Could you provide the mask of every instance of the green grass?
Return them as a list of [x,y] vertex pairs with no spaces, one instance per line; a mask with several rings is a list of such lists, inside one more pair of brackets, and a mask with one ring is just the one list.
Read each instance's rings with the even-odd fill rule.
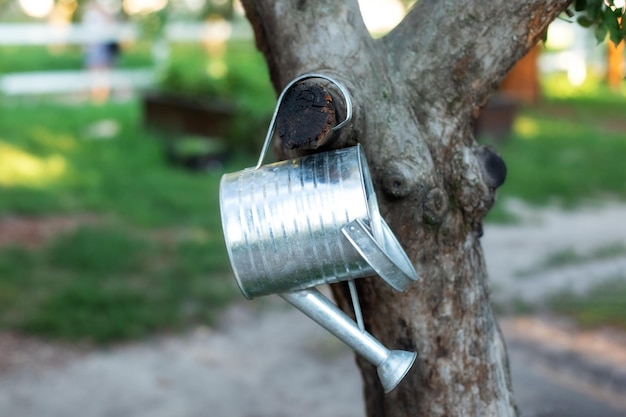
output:
[[[79,70],[84,68],[83,56],[84,52],[83,47],[79,45],[55,46],[26,45],[18,46],[6,46],[0,46],[0,75],[10,73],[60,70]],[[153,65],[148,44],[140,42],[135,44],[124,46],[116,66],[123,68],[147,67]]]
[[516,272],[518,277],[524,277],[536,274],[548,270],[578,265],[590,262],[605,260],[613,258],[626,256],[626,246],[620,242],[603,245],[587,253],[580,253],[572,248],[568,248],[554,252],[549,254],[533,268]]
[[0,304],[0,324],[6,328],[12,328],[56,338],[104,342],[144,336],[167,329],[179,329],[191,323],[210,323],[215,312],[232,299],[236,292],[233,281],[227,272],[227,262],[222,249],[209,239],[155,239],[144,231],[136,230],[132,233],[119,225],[84,226],[61,236],[42,249],[35,251],[17,247],[7,248],[0,252],[0,292],[3,298]]
[[[166,164],[161,138],[141,128],[138,102],[113,103],[102,106],[68,106],[44,102],[35,104],[4,104],[0,111],[0,217],[13,216],[41,218],[70,217],[87,214],[97,220],[60,235],[40,248],[30,249],[16,246],[0,249],[0,326],[55,338],[107,342],[143,336],[162,330],[183,328],[193,323],[209,323],[217,309],[239,294],[230,273],[219,220],[218,190],[221,171],[193,173]],[[116,131],[111,137],[98,137],[92,127],[103,120],[115,122]],[[225,169],[232,171],[252,164],[253,156],[234,155]]]
[[545,204],[555,199],[568,207],[578,203],[583,198],[592,198],[604,195],[626,196],[626,183],[621,156],[626,155],[626,143],[623,133],[617,130],[609,131],[602,126],[603,117],[599,114],[594,123],[578,121],[575,115],[561,116],[549,114],[567,106],[562,103],[549,103],[538,109],[528,110],[518,118],[515,136],[502,147],[501,151],[509,169],[508,182],[502,189],[502,194],[515,196],[532,203]]
[[592,289],[585,296],[568,293],[563,293],[549,299],[549,306],[556,312],[571,316],[577,320],[582,326],[589,327],[595,327],[605,325],[609,325],[626,330],[626,279],[619,277],[612,281],[601,284]]
[[[39,105],[5,105],[0,114],[0,190],[4,196],[0,201],[0,215],[15,212],[34,215],[77,212],[81,211],[111,213],[139,225],[160,227],[173,226],[216,227],[218,219],[210,213],[217,213],[217,197],[219,173],[196,175],[166,166],[161,137],[143,130],[140,124],[140,108],[137,102],[129,103],[79,107],[49,104]],[[100,138],[92,131],[94,126],[103,121],[111,121],[119,131],[112,137]]]
[[[232,154],[223,169],[194,173],[167,164],[165,150],[169,137],[143,129],[140,102],[68,105],[44,100],[15,100],[7,97],[0,101],[0,219],[16,216],[23,219],[91,218],[29,250],[18,244],[0,248],[0,328],[18,330],[48,337],[104,343],[139,337],[166,330],[183,328],[194,323],[210,323],[216,311],[239,294],[230,271],[219,218],[218,190],[221,174],[253,165],[256,157],[243,152]],[[228,69],[224,79],[208,80],[207,63],[211,59],[201,45],[173,44],[172,58],[176,65],[190,70],[185,87],[204,96],[210,94],[193,86],[211,81],[227,87],[220,94],[235,98],[241,118],[227,140],[241,149],[259,149],[264,136],[257,133],[266,128],[274,103],[274,96],[262,59],[251,43],[236,42],[229,44],[223,57]],[[0,73],[57,69],[78,69],[82,67],[82,51],[75,47],[52,49],[41,47],[13,48],[0,46]],[[150,65],[148,46],[140,44],[123,52],[120,66],[127,67]]]
[[[557,78],[545,84],[546,97],[539,105],[523,107],[516,118],[511,136],[504,142],[495,146],[507,164],[508,172],[506,182],[497,192],[500,202],[509,198],[516,198],[535,205],[557,204],[564,208],[571,208],[581,203],[609,198],[626,200],[626,172],[624,168],[623,158],[626,153],[626,120],[623,116],[626,105],[626,94],[622,92],[612,92],[597,84],[591,91],[589,86],[578,90],[552,87],[550,82],[561,83],[561,79]],[[497,204],[487,218],[492,221],[510,220],[514,217],[507,213],[502,204]]]

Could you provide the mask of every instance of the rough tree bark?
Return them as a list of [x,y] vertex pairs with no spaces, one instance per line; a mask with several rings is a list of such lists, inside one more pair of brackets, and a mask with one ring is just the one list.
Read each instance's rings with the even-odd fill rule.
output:
[[[517,412],[511,389],[506,350],[491,308],[484,259],[480,243],[482,220],[495,201],[495,190],[505,178],[504,162],[490,149],[476,144],[471,129],[479,110],[514,63],[525,55],[539,40],[549,24],[568,5],[568,0],[480,0],[474,1],[420,0],[394,30],[379,40],[370,37],[360,15],[356,0],[277,1],[273,0],[243,0],[246,14],[254,29],[258,48],[265,54],[274,88],[279,91],[294,77],[307,72],[321,72],[339,79],[350,90],[354,104],[354,120],[325,146],[342,147],[360,142],[364,147],[375,184],[382,213],[414,263],[421,280],[403,293],[394,292],[381,279],[361,279],[358,284],[367,329],[389,348],[418,351],[418,358],[413,369],[395,390],[385,396],[372,366],[358,358],[363,378],[368,416],[514,416]],[[333,293],[341,306],[350,309],[342,286],[334,286]],[[277,147],[278,156],[285,158],[311,151]],[[342,120],[341,103],[337,103],[337,120]]]

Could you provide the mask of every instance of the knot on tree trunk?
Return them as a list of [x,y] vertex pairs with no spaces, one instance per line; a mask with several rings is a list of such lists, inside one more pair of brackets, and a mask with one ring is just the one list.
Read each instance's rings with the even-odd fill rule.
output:
[[418,178],[414,171],[414,167],[408,162],[400,160],[391,160],[386,163],[383,168],[383,174],[382,183],[383,191],[388,197],[397,198],[405,197],[418,188],[417,182]]
[[484,180],[488,187],[495,189],[501,186],[505,181],[507,173],[507,168],[504,161],[495,151],[495,150],[488,146],[482,146],[477,149],[476,155],[479,161]]
[[448,198],[445,192],[440,188],[435,187],[428,192],[424,201],[423,208],[423,218],[425,223],[433,225],[441,224],[448,209],[449,205]]
[[491,148],[487,146],[461,146],[453,158],[451,179],[457,178],[451,182],[455,200],[462,211],[467,224],[475,230],[480,229],[480,224],[495,202],[497,187],[503,184],[506,177],[506,165],[500,156]]

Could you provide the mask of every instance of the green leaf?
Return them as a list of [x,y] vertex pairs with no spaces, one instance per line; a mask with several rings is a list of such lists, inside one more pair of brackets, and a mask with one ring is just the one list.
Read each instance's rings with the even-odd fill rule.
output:
[[616,46],[622,41],[624,37],[621,28],[621,11],[614,11],[608,8],[606,8],[603,14],[603,24],[608,30],[610,39]]
[[623,39],[624,41],[624,35],[619,27],[610,27],[609,30],[609,35],[610,39],[615,45],[616,47]]
[[588,28],[592,26],[593,25],[593,21],[589,20],[585,15],[578,17],[577,22],[583,27]]
[[587,6],[587,1],[585,0],[576,0],[575,3],[574,7],[575,11],[576,11],[580,12],[585,10]]
[[586,13],[590,20],[595,21],[600,15],[602,11],[603,3],[604,5],[603,0],[588,0],[587,2]]
[[594,33],[596,40],[598,44],[603,42],[606,38],[608,30],[604,24],[601,24],[594,29]]

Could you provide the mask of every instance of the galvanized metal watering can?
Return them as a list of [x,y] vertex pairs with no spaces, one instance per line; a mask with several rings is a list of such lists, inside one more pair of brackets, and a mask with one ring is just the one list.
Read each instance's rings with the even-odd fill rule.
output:
[[[295,79],[285,87],[279,99],[256,167],[223,175],[220,186],[220,204],[222,224],[230,261],[238,285],[244,296],[250,298],[276,293],[336,336],[377,367],[379,377],[385,392],[391,391],[409,371],[417,355],[413,352],[388,349],[364,329],[354,279],[377,274],[396,290],[401,291],[418,277],[416,272],[399,243],[379,213],[371,178],[362,148],[357,146],[266,165],[262,165],[273,134],[276,117],[285,93],[299,81],[309,78],[323,78],[337,85],[346,100],[346,119],[334,128],[339,129],[350,120],[352,112],[350,96],[344,86],[323,74],[306,74]],[[315,288],[317,285],[348,281],[355,311],[356,323]]]

